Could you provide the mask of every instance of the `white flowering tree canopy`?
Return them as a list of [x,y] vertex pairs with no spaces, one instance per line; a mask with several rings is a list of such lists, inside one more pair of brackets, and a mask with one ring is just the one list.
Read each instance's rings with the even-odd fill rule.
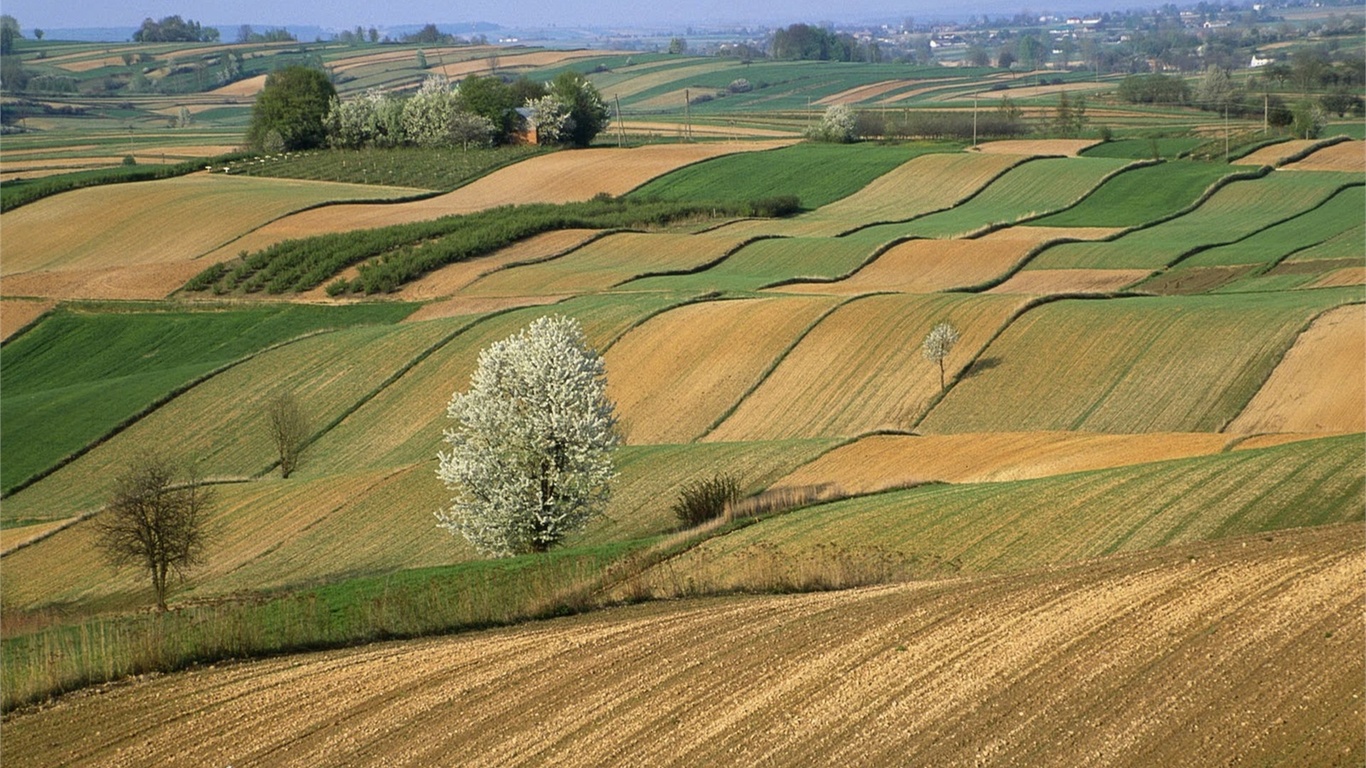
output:
[[958,331],[951,323],[945,321],[937,324],[927,335],[922,343],[922,353],[927,360],[938,364],[940,369],[941,391],[945,388],[945,366],[944,361],[961,337]]
[[544,551],[583,526],[602,510],[610,495],[610,484],[615,475],[611,452],[619,444],[613,403],[607,398],[603,358],[588,346],[577,320],[560,316],[541,317],[515,335],[491,345],[481,353],[467,391],[454,393],[446,411],[455,424],[444,432],[451,450],[440,452],[437,474],[455,494],[451,506],[436,513],[440,526],[466,538],[479,551],[492,557]]

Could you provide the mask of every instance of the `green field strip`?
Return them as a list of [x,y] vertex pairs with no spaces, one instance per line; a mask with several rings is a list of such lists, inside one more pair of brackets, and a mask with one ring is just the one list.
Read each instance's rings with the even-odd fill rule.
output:
[[349,308],[290,306],[221,311],[141,311],[92,314],[74,310],[60,310],[0,350],[0,444],[4,444],[3,476],[7,495],[34,476],[97,441],[199,381],[281,342],[328,328],[392,323],[411,313],[413,305],[388,304]]
[[1177,138],[1129,138],[1100,143],[1082,150],[1079,154],[1084,157],[1100,157],[1138,159],[1157,158],[1174,159],[1182,156],[1199,146],[1208,142],[1208,139],[1195,137],[1179,137]]
[[[259,475],[275,465],[277,458],[266,422],[266,403],[279,392],[290,392],[300,401],[315,438],[384,387],[399,372],[429,351],[462,323],[446,321],[382,326],[366,326],[314,336],[257,354],[193,386],[130,424],[72,462],[5,500],[4,516],[75,515],[101,503],[113,477],[152,445],[171,460],[192,463],[205,479],[240,478]],[[311,445],[305,452],[302,466],[307,467],[314,455]],[[355,365],[355,358],[367,360],[366,366]]]
[[1084,200],[1072,208],[1029,221],[1027,225],[1071,227],[1082,226],[1135,227],[1165,218],[1191,208],[1214,183],[1236,172],[1225,165],[1187,161],[1170,162],[1135,167],[1111,177]]
[[1058,301],[1033,309],[1016,320],[980,354],[993,360],[993,367],[958,383],[919,425],[929,432],[1076,430],[1095,432],[1217,432],[1240,413],[1307,324],[1323,310],[1360,300],[1360,289],[1346,288],[1230,297],[1153,297],[1116,300]]
[[1112,240],[1060,245],[1045,251],[1030,262],[1026,269],[1158,269],[1175,264],[1190,254],[1212,247],[1234,242],[1312,209],[1345,187],[1358,182],[1349,174],[1325,172],[1276,172],[1255,180],[1243,180],[1226,184],[1192,211],[1149,227],[1132,230]]
[[[855,498],[778,515],[706,542],[672,564],[677,571],[715,573],[739,567],[760,548],[794,563],[820,547],[848,552],[890,553],[931,566],[944,563],[961,572],[1009,572],[1170,545],[1304,527],[1362,521],[1363,472],[1359,461],[1359,435],[1303,442],[1285,446],[1022,481],[957,485],[937,485]],[[1308,493],[1279,493],[1289,477]]]
[[1116,159],[1064,158],[1040,158],[1017,166],[988,185],[972,198],[948,210],[917,219],[902,231],[902,235],[935,238],[959,236],[988,227],[1014,223],[1025,218],[1032,218],[1076,204],[1108,179],[1126,168],[1131,161]]
[[1357,185],[1345,188],[1313,209],[1269,227],[1231,244],[1203,251],[1181,261],[1176,268],[1243,264],[1262,264],[1273,265],[1297,253],[1330,240],[1366,223],[1366,185]]
[[856,269],[881,249],[877,244],[865,238],[856,236],[835,238],[795,237],[755,238],[720,261],[704,270],[684,275],[647,277],[626,283],[620,287],[625,290],[661,290],[746,292],[796,280],[835,279]]

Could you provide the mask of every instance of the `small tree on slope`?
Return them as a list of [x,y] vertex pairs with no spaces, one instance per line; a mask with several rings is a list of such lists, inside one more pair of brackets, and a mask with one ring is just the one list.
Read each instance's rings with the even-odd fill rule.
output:
[[436,513],[440,526],[465,537],[479,552],[495,556],[545,551],[597,515],[610,496],[610,483],[615,475],[611,453],[619,442],[613,404],[607,399],[604,364],[600,356],[588,346],[576,320],[558,316],[540,318],[515,335],[491,345],[481,353],[467,392],[453,394],[446,413],[457,423],[444,432],[451,451],[439,453],[438,475],[456,494],[450,507]]
[[941,392],[945,390],[945,366],[944,361],[958,341],[960,337],[959,333],[953,325],[947,322],[940,322],[931,330],[922,343],[922,352],[926,359],[939,365],[940,372]]

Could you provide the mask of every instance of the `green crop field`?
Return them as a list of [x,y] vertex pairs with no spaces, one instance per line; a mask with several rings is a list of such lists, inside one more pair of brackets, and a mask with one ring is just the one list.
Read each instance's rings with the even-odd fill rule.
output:
[[1134,159],[1134,160],[1151,158],[1174,159],[1207,142],[1207,139],[1192,137],[1167,138],[1130,138],[1101,143],[1083,150],[1080,154],[1085,157]]
[[770,151],[730,155],[689,166],[657,178],[630,193],[630,197],[698,202],[757,199],[782,195],[795,195],[805,209],[815,209],[854,193],[877,177],[922,154],[957,151],[962,145],[947,143],[920,143],[889,145],[869,144],[845,145],[804,143]]
[[1327,172],[1274,172],[1262,178],[1234,182],[1224,186],[1195,210],[1155,226],[1132,232],[1112,241],[1064,244],[1046,250],[1030,262],[1025,269],[1103,269],[1158,268],[1169,265],[1202,246],[1233,242],[1313,208],[1346,186],[1360,182],[1352,174]]
[[693,274],[642,278],[622,285],[622,290],[660,290],[745,292],[793,279],[827,279],[839,277],[853,271],[870,258],[881,243],[860,232],[837,238],[800,237],[761,239],[746,245],[715,266]]
[[965,234],[993,224],[1003,224],[1066,207],[1078,201],[1111,174],[1118,172],[1127,164],[1126,160],[1081,158],[1044,158],[1021,164],[994,181],[973,198],[949,210],[916,219],[900,229],[901,235],[942,238]]
[[1344,189],[1318,207],[1254,234],[1235,243],[1202,251],[1179,263],[1180,268],[1217,266],[1241,264],[1270,264],[1337,237],[1366,223],[1366,186],[1359,185]]
[[406,187],[439,191],[450,191],[490,172],[548,150],[532,145],[491,149],[369,148],[354,150],[317,150],[244,160],[229,164],[232,173],[240,175]]
[[1366,488],[1360,468],[1360,437],[1322,439],[1276,447],[1015,482],[932,486],[833,503],[775,517],[710,541],[687,554],[673,567],[725,585],[728,574],[744,572],[756,558],[794,565],[824,552],[890,560],[906,568],[905,576],[941,575],[945,572],[1017,571],[1122,552],[1247,534],[1363,520],[1362,495]]
[[165,310],[98,312],[59,310],[0,350],[0,386],[5,391],[0,406],[5,458],[0,475],[7,490],[107,433],[110,429],[200,376],[274,344],[320,330],[353,325],[394,322],[413,311],[413,305],[377,304],[353,307],[271,306],[220,311]]
[[1219,179],[1237,171],[1226,165],[1188,161],[1172,161],[1158,165],[1134,168],[1113,176],[1083,201],[1070,209],[1030,221],[1028,225],[1045,226],[1085,226],[1130,227],[1148,223],[1176,213],[1194,203],[1207,188]]
[[920,425],[931,432],[1070,430],[1113,432],[1219,431],[1244,408],[1302,329],[1319,313],[1337,305],[1361,300],[1361,288],[1344,288],[1318,291],[1213,298],[1204,296],[1058,301],[1026,312],[981,353],[991,367],[958,383]]

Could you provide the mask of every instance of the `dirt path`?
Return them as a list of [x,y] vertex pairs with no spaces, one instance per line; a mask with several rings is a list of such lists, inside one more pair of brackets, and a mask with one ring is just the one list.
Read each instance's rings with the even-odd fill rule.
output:
[[389,644],[191,671],[74,695],[47,709],[16,714],[5,721],[6,761],[31,766],[212,765],[432,765],[459,754],[466,765],[1176,765],[1198,754],[1201,764],[1360,765],[1364,755],[1362,600],[1366,600],[1366,557],[1357,528],[1331,527],[1148,552],[1037,572],[808,595],[656,603],[505,630],[402,644]]

